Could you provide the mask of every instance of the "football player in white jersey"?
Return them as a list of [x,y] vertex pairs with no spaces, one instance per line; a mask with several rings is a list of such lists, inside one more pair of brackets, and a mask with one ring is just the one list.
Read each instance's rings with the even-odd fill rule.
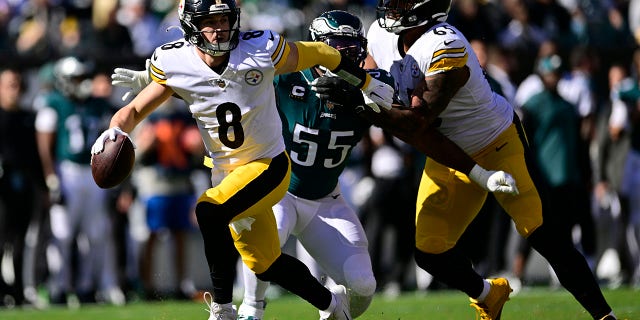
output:
[[345,287],[338,286],[329,291],[315,279],[304,264],[292,257],[281,253],[275,220],[271,207],[283,197],[289,184],[290,162],[283,143],[281,122],[276,108],[273,81],[275,74],[294,72],[316,65],[322,65],[355,86],[361,88],[370,99],[369,106],[379,111],[378,106],[390,107],[394,88],[373,78],[348,59],[343,59],[337,50],[321,42],[288,42],[278,34],[268,30],[239,32],[240,11],[234,0],[180,0],[178,14],[185,39],[167,43],[157,48],[150,59],[149,74],[152,81],[128,104],[119,110],[111,119],[110,128],[98,138],[92,150],[92,155],[102,152],[106,138],[114,140],[117,135],[126,135],[165,100],[175,94],[186,102],[200,130],[208,155],[212,160],[212,188],[204,192],[197,201],[196,216],[203,237],[206,257],[209,265],[213,287],[212,302],[208,301],[211,319],[236,319],[236,312],[232,304],[232,294],[236,271],[235,262],[239,253],[244,263],[262,280],[274,282],[303,298],[319,309],[322,319],[351,319]]
[[[452,0],[380,0],[377,7],[378,19],[370,28],[368,35],[370,58],[366,67],[376,66],[390,71],[395,79],[400,97],[405,107],[394,108],[374,114],[364,109],[362,115],[423,151],[431,147],[420,137],[425,128],[434,127],[465,150],[478,164],[489,169],[506,171],[514,175],[520,194],[495,194],[496,198],[515,222],[518,232],[529,240],[533,247],[547,259],[563,284],[595,319],[611,319],[615,318],[584,258],[573,245],[570,233],[556,223],[553,218],[542,214],[546,203],[542,186],[537,181],[525,137],[513,107],[502,97],[492,92],[473,51],[466,38],[454,27],[446,22]],[[429,158],[425,164],[417,201],[415,258],[419,266],[430,273],[434,278],[466,293],[482,319],[499,319],[505,302],[509,299],[511,289],[506,278],[483,279],[456,246],[457,241],[478,212],[487,196],[486,191],[469,182],[468,175],[445,166],[437,159]]]

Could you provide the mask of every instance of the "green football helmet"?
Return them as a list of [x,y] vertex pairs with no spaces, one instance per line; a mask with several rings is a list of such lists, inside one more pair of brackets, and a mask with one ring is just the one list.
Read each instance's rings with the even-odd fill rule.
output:
[[323,13],[312,21],[309,28],[309,34],[310,40],[323,42],[335,48],[359,65],[362,64],[367,55],[367,41],[364,34],[363,25],[359,18],[347,12],[338,10],[334,10]]

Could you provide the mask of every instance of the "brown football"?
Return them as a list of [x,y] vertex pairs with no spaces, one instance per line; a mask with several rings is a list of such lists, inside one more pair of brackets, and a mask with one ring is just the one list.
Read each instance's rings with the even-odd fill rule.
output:
[[133,144],[125,135],[117,135],[115,141],[106,138],[103,151],[97,154],[92,155],[91,160],[91,167],[94,180],[99,187],[104,189],[116,186],[124,181],[130,174],[133,168],[135,159],[135,153]]

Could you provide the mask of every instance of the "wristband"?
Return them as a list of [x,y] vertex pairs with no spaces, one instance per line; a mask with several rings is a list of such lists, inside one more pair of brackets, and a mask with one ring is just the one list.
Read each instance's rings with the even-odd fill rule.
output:
[[490,172],[486,170],[477,164],[475,164],[468,175],[469,178],[481,186],[482,188],[487,189],[487,182],[489,178],[490,174]]

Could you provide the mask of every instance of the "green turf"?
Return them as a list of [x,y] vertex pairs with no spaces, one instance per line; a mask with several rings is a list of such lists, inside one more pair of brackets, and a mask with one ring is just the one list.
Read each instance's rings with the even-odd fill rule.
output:
[[[0,319],[5,320],[19,319],[40,320],[126,320],[152,319],[165,320],[180,319],[207,320],[208,316],[204,303],[171,301],[148,303],[136,302],[120,307],[101,305],[83,306],[76,309],[58,308],[49,308],[45,310],[24,309],[20,310],[0,309]],[[420,294],[405,294],[397,299],[389,300],[377,295],[369,309],[359,320],[401,320],[450,319],[475,319],[474,310],[468,306],[467,298],[461,293],[450,291],[437,291]],[[551,291],[542,287],[523,291],[512,297],[504,309],[502,319],[524,320],[529,319],[552,319],[562,320],[585,319],[592,319],[565,290]],[[264,320],[285,320],[318,319],[317,311],[295,296],[286,295],[278,299],[270,301]],[[640,319],[640,291],[629,289],[617,289],[615,290],[605,290],[604,294],[620,319]]]

